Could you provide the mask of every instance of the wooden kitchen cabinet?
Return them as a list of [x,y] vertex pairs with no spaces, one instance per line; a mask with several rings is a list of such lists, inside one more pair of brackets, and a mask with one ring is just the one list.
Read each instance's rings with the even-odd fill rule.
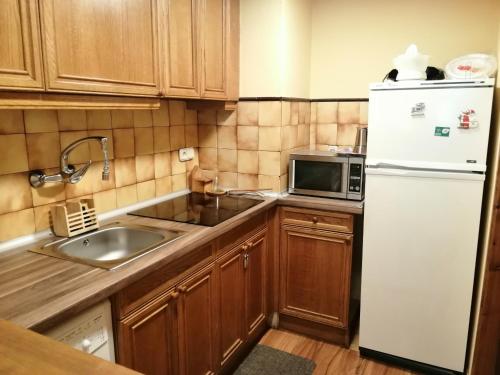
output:
[[199,46],[199,36],[200,0],[163,0],[159,2],[162,6],[160,19],[163,27],[160,36],[162,42],[163,64],[164,72],[163,76],[164,84],[164,93],[168,96],[193,97],[200,98],[200,66],[201,52]]
[[218,277],[218,293],[219,299],[217,308],[219,313],[219,332],[218,355],[219,365],[222,366],[236,353],[243,343],[244,339],[244,285],[243,260],[242,254],[243,250],[242,246],[238,246],[220,259],[217,263]]
[[239,0],[161,0],[162,7],[160,21],[162,28],[161,32],[163,64],[165,70],[163,76],[164,94],[168,96],[228,100],[238,100],[239,70]]
[[266,231],[248,241],[246,245],[248,246],[243,254],[243,260],[245,280],[245,328],[247,336],[251,336],[265,323],[266,315],[266,290],[267,242]]
[[118,363],[145,374],[171,375],[178,374],[178,346],[177,309],[176,303],[179,294],[176,290],[171,290],[143,307],[118,323],[117,332],[117,340]]
[[38,5],[36,1],[28,0],[2,0],[0,3],[0,89],[31,90],[43,90],[42,55],[40,41]]
[[257,337],[266,325],[266,274],[267,232],[265,229],[231,250],[218,261],[219,297],[218,305],[220,330],[219,335],[219,360],[221,367],[231,362],[232,358],[236,358],[244,344]]
[[257,341],[266,328],[267,290],[266,275],[268,244],[267,213],[261,213],[245,220],[216,239],[188,252],[183,256],[157,269],[113,295],[113,311],[116,333],[117,362],[131,368],[147,374],[172,374],[193,375],[229,372]]
[[224,99],[238,99],[237,88],[233,86],[238,84],[237,73],[238,59],[235,55],[239,45],[239,27],[238,23],[239,15],[239,2],[232,0],[201,0],[202,4],[201,21],[201,43],[202,55],[201,64],[202,68],[201,77],[201,95],[203,98]]
[[[349,341],[350,309],[351,274],[353,234],[349,233],[322,229],[326,228],[341,228],[346,231],[352,228],[350,215],[340,214],[335,219],[335,214],[325,212],[294,208],[292,209],[284,208],[281,212],[280,257],[280,276],[279,299],[280,326],[348,346]],[[289,222],[302,223],[302,225],[290,225]]]
[[48,91],[57,91],[106,93],[132,95],[160,95],[160,78],[159,69],[157,0],[40,0],[40,5],[46,85]]
[[[0,90],[46,91],[51,93],[102,94],[121,96],[155,96],[238,101],[239,73],[239,0],[5,0],[0,2]],[[44,99],[25,95],[25,103],[43,108]],[[23,103],[22,98],[13,94],[8,100]]]
[[180,374],[192,375],[205,374],[211,374],[215,373],[215,326],[216,322],[215,317],[215,301],[214,266],[212,265],[181,284],[177,289],[180,295],[178,303],[179,343]]

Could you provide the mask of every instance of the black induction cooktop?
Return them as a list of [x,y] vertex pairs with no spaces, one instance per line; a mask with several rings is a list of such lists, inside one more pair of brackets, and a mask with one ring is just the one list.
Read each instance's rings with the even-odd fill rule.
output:
[[214,197],[199,193],[191,193],[151,206],[131,212],[128,214],[139,216],[207,226],[214,226],[256,205],[262,202],[262,200],[238,196],[222,196]]

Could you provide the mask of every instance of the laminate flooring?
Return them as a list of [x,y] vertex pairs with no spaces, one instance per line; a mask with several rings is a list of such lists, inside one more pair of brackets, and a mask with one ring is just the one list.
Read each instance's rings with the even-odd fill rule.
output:
[[405,375],[416,374],[413,372],[395,367],[361,357],[357,348],[357,337],[354,338],[353,343],[349,349],[339,346],[319,341],[286,331],[270,329],[259,342],[264,345],[313,360],[317,365],[312,375],[341,375],[345,374],[354,375]]

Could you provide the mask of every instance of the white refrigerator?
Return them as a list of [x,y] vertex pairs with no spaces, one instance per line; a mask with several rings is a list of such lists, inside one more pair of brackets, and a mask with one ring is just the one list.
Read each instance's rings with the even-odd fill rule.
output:
[[413,368],[427,374],[463,373],[465,364],[478,238],[492,104],[494,79],[474,81],[424,81],[400,83],[383,83],[370,85],[364,223],[360,327],[360,350],[362,354]]

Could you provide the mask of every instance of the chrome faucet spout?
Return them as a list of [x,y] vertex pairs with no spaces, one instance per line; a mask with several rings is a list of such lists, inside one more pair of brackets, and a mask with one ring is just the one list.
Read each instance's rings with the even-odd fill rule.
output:
[[61,170],[64,173],[71,175],[75,171],[68,165],[69,154],[77,147],[82,144],[86,142],[92,141],[96,141],[101,144],[101,148],[104,154],[105,164],[107,164],[108,173],[109,175],[109,163],[107,151],[107,144],[108,138],[101,136],[90,136],[77,140],[69,145],[62,151],[60,160]]
[[61,172],[54,175],[47,175],[40,171],[32,171],[29,176],[30,184],[34,187],[38,187],[42,186],[47,182],[64,182],[74,184],[80,181],[88,170],[92,162],[90,159],[81,169],[77,170],[68,162],[70,153],[77,147],[85,142],[96,141],[100,143],[104,158],[102,174],[102,180],[108,180],[110,172],[110,165],[107,144],[108,146],[108,138],[101,136],[91,136],[89,137],[82,138],[67,146],[61,153],[60,162]]

